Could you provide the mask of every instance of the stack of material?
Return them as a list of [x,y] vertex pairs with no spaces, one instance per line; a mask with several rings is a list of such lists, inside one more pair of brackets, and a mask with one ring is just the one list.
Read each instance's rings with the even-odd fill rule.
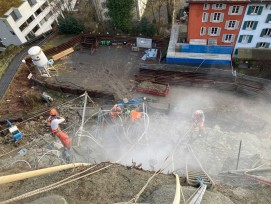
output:
[[93,53],[97,47],[98,46],[98,42],[97,37],[90,36],[88,35],[84,35],[82,38],[81,44],[81,48],[84,49],[89,49],[91,52],[92,55]]
[[147,49],[145,52],[145,54],[142,58],[142,60],[155,60],[157,57],[158,49]]

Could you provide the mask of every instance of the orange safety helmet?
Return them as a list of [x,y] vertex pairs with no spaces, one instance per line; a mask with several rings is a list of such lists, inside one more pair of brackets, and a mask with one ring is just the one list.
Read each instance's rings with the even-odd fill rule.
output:
[[55,109],[51,109],[50,112],[51,117],[52,116],[56,116],[57,114],[57,110]]

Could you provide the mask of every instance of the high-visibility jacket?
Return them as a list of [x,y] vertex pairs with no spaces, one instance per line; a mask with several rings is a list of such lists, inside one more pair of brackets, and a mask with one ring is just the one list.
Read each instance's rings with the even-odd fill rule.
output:
[[60,131],[58,132],[57,132],[56,136],[59,138],[64,147],[68,148],[69,150],[71,142],[67,134],[61,131]]
[[142,116],[142,113],[138,112],[134,110],[133,109],[130,113],[132,123],[134,121],[135,121],[139,120]]
[[121,111],[122,110],[119,106],[115,105],[114,104],[113,108],[112,108],[110,113],[112,117],[116,117]]

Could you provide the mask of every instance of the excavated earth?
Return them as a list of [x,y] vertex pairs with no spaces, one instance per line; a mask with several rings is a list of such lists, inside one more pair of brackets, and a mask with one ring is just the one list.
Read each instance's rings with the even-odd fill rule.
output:
[[[104,81],[100,78],[95,82],[97,87],[105,87],[112,90],[119,90],[116,94],[120,97],[129,95],[129,98],[135,98],[139,96],[146,96],[163,103],[170,103],[171,110],[168,115],[155,111],[149,114],[150,120],[149,134],[151,153],[151,157],[142,150],[134,155],[121,164],[115,164],[96,173],[43,193],[21,200],[16,201],[16,203],[116,203],[127,202],[135,197],[154,173],[148,163],[151,159],[162,160],[168,150],[172,149],[176,143],[178,136],[182,135],[191,126],[191,116],[194,110],[201,109],[206,113],[206,130],[203,137],[194,137],[190,144],[196,153],[204,168],[215,181],[216,187],[206,192],[202,203],[226,204],[235,203],[271,203],[270,187],[248,179],[240,175],[221,174],[221,171],[235,170],[239,145],[242,139],[242,145],[239,169],[253,168],[263,165],[270,167],[271,142],[270,137],[271,131],[269,110],[271,105],[267,101],[260,99],[251,99],[235,94],[206,89],[175,86],[170,87],[170,91],[168,97],[158,97],[136,93],[132,91],[130,82],[126,78],[125,83],[120,83],[115,80],[110,82],[110,76],[121,76],[121,69],[125,64],[129,67],[125,72],[130,76],[138,71],[131,65],[137,61],[131,57],[129,64],[123,59],[117,59],[117,70]],[[40,95],[44,90],[53,96],[55,100],[51,107],[57,107],[61,115],[66,118],[66,122],[61,128],[69,128],[73,123],[80,124],[80,115],[78,111],[82,106],[83,100],[61,105],[60,104],[78,96],[51,91],[34,85],[26,78],[29,72],[23,68],[14,81],[0,106],[1,122],[6,118],[31,119],[21,124],[15,122],[25,135],[19,148],[15,148],[12,144],[0,145],[0,176],[31,170],[26,162],[14,162],[20,160],[24,160],[28,162],[32,169],[58,165],[62,162],[53,154],[36,163],[40,155],[40,149],[50,150],[52,144],[58,140],[49,135],[50,130],[46,121],[50,107],[44,105],[41,100]],[[69,170],[12,183],[1,185],[0,202],[51,184],[59,181],[83,170],[79,169]],[[153,178],[139,199],[137,203],[172,203],[175,192],[175,177],[169,169]],[[92,149],[86,157],[90,158],[97,154],[102,156],[93,160],[102,162],[88,172],[92,172],[108,165],[107,161],[116,162],[117,153],[126,149],[121,146],[112,146],[112,155],[93,144],[84,143]],[[187,186],[184,177],[184,169],[182,165],[186,159],[181,150],[175,159],[176,171],[180,176],[185,198],[187,199],[194,193],[195,188]],[[97,69],[92,69],[87,62],[84,62],[85,68],[82,64],[76,68],[83,74],[89,73],[93,74],[92,79]],[[85,88],[87,80],[79,75],[71,80],[78,85],[83,81]],[[93,101],[98,105],[111,104],[115,101],[106,101],[101,98]],[[60,71],[70,76],[72,71],[72,67],[66,67]],[[113,64],[112,67],[100,67],[100,72],[108,74],[106,69],[114,69]],[[27,151],[25,155],[18,154],[24,145]],[[69,64],[80,54],[76,54],[67,60]],[[143,164],[140,168],[135,168],[132,161]],[[73,129],[69,129],[68,133],[73,136],[78,126]],[[63,74],[58,80],[66,79]],[[1,129],[6,127],[3,122]],[[124,51],[120,50],[121,56]]]

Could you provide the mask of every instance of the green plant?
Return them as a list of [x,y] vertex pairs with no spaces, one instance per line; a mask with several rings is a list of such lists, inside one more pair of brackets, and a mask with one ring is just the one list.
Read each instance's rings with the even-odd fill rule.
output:
[[68,16],[65,18],[60,18],[59,21],[59,25],[58,27],[60,32],[64,34],[77,34],[81,33],[84,29],[84,27],[83,23],[72,16]]
[[143,17],[140,22],[138,26],[137,31],[141,33],[141,34],[145,36],[152,37],[155,33],[156,31],[154,25],[150,23],[147,19],[148,18]]
[[129,31],[131,28],[133,16],[134,0],[107,0],[107,6],[109,11],[109,15],[111,18],[111,20],[116,30],[117,29],[118,29],[124,32],[129,32]]

